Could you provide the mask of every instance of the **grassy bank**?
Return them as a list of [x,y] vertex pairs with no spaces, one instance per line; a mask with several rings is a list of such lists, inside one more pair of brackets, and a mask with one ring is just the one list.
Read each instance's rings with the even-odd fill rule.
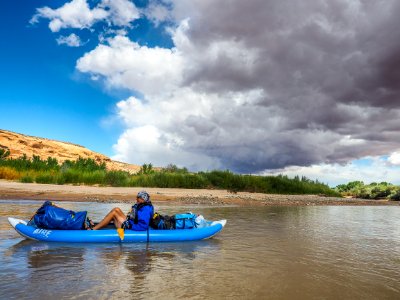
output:
[[224,189],[234,192],[245,191],[278,194],[321,194],[329,196],[338,196],[339,194],[324,184],[310,180],[304,177],[291,179],[285,176],[259,176],[235,174],[229,171],[213,171],[193,173],[188,172],[185,168],[181,169],[171,165],[159,171],[153,170],[151,164],[143,166],[138,174],[132,174],[122,171],[110,171],[106,170],[105,164],[98,164],[94,160],[81,158],[76,161],[66,161],[60,165],[54,157],[43,160],[35,156],[31,159],[24,156],[17,159],[0,158],[0,179],[17,180],[15,181],[55,184],[99,185],[121,187],[148,187],[202,189]]

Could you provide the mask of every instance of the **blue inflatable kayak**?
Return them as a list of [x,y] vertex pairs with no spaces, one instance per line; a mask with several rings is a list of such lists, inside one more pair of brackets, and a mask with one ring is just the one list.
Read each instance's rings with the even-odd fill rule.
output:
[[134,242],[175,242],[200,240],[210,238],[222,230],[226,223],[226,220],[214,221],[206,221],[206,226],[201,228],[189,229],[167,230],[156,230],[150,229],[147,231],[139,231],[125,230],[122,235],[118,233],[117,229],[111,229],[109,228],[97,230],[59,230],[41,229],[27,225],[27,221],[9,217],[8,221],[17,232],[23,236],[29,239],[41,241],[58,242],[73,242],[84,243],[82,242],[94,243],[98,242],[103,243],[117,243],[121,242],[125,243]]

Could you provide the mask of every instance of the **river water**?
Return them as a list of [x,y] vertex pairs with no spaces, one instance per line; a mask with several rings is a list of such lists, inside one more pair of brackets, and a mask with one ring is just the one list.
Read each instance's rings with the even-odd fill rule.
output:
[[[67,244],[38,242],[25,240],[16,233],[7,222],[7,216],[28,219],[42,203],[34,201],[0,201],[0,299],[167,299],[394,299],[400,299],[400,207],[321,206],[317,207],[255,207],[251,208],[191,206],[156,206],[157,211],[168,214],[189,211],[203,214],[208,220],[228,219],[227,225],[220,234],[209,240],[181,243],[129,244]],[[76,203],[64,202],[59,204],[66,208],[76,210],[88,210],[93,220],[100,220],[109,209],[118,205],[125,210],[129,210],[129,204]]]

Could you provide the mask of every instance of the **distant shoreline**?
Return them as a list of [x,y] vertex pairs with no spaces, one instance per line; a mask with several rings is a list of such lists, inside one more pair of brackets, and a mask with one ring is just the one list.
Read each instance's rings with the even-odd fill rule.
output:
[[400,206],[400,201],[376,200],[370,200],[349,198],[328,197],[313,195],[282,195],[244,192],[232,193],[225,190],[191,189],[165,188],[112,187],[84,186],[24,183],[2,180],[0,180],[0,199],[5,200],[40,200],[90,202],[133,202],[138,191],[145,190],[149,192],[154,203],[176,205],[180,204],[217,205],[262,206],[305,206],[328,205],[360,205],[364,206],[377,205],[387,205]]

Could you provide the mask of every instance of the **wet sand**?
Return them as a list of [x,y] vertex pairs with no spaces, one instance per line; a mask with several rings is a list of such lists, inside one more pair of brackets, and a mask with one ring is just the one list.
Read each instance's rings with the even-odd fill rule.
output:
[[59,185],[24,183],[0,180],[0,199],[7,200],[37,200],[70,201],[107,202],[131,202],[135,200],[135,195],[141,190],[146,190],[151,196],[152,202],[172,205],[183,204],[216,205],[240,205],[263,206],[295,206],[320,205],[400,205],[400,201],[374,200],[370,200],[350,198],[329,197],[314,195],[282,195],[244,192],[232,193],[225,190],[193,189],[161,188],[112,187]]

